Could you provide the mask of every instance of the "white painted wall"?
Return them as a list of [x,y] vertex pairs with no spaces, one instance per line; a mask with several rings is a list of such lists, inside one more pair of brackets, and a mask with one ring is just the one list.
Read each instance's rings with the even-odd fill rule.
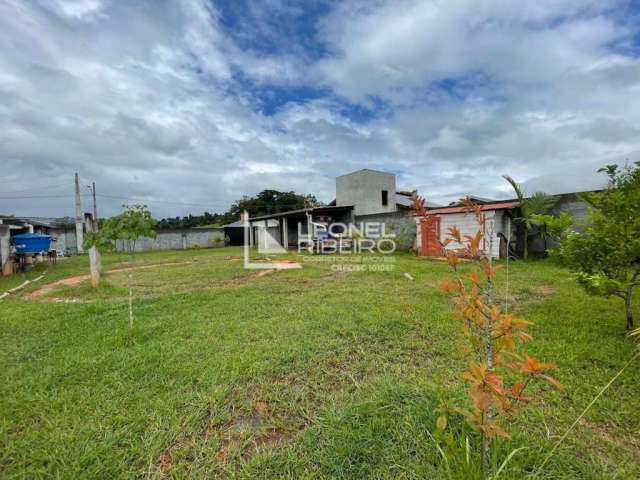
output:
[[275,219],[266,219],[268,220],[255,221],[251,222],[252,227],[258,227],[256,230],[256,246],[258,246],[261,251],[266,252],[278,253],[283,247],[280,242],[281,234],[279,220]]
[[[489,253],[490,237],[490,232],[493,224],[493,247],[491,251],[491,256],[495,258],[499,258],[500,252],[500,239],[498,234],[501,233],[507,238],[509,238],[509,225],[510,221],[509,217],[503,209],[496,211],[485,211],[486,219],[486,231],[484,242],[480,247],[487,253]],[[473,214],[457,213],[439,214],[440,219],[440,241],[442,242],[449,237],[449,228],[455,226],[460,230],[462,238],[466,235],[474,236],[480,227],[479,223]],[[417,242],[418,248],[421,248],[421,231],[419,223],[421,219],[416,217],[417,227]],[[450,249],[459,248],[459,244],[451,243],[445,248]],[[512,237],[514,236],[515,229],[512,223],[510,227]]]

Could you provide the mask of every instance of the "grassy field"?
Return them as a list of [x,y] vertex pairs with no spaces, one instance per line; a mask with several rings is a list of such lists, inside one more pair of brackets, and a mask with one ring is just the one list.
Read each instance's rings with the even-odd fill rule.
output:
[[[45,279],[0,302],[0,476],[4,478],[385,478],[447,478],[447,471],[428,433],[434,429],[440,382],[462,403],[466,393],[458,374],[464,369],[463,338],[449,299],[437,286],[451,274],[443,263],[398,254],[393,272],[333,272],[328,265],[305,264],[305,268],[260,275],[242,268],[239,249],[221,249],[137,254],[132,261],[136,270],[125,271],[129,257],[105,256],[105,269],[121,269],[105,275],[102,287],[94,292],[86,281],[33,294],[46,283],[88,272],[87,257],[65,259],[53,267],[40,266],[26,276],[33,278],[48,268]],[[548,262],[514,262],[509,267],[509,298],[516,312],[535,323],[530,351],[541,359],[559,364],[555,375],[566,387],[559,392],[545,388],[508,428],[513,438],[498,445],[500,459],[521,446],[502,478],[522,478],[530,473],[592,398],[636,351],[625,335],[621,301],[589,297],[577,287],[568,272]],[[542,473],[539,478],[640,478],[640,369],[635,364],[626,371],[573,431]],[[134,329],[128,329],[127,283],[130,271],[136,299]],[[453,427],[474,446],[477,435],[454,417]],[[23,276],[0,280],[0,293],[23,282]],[[505,270],[500,275],[499,298],[507,296]]]

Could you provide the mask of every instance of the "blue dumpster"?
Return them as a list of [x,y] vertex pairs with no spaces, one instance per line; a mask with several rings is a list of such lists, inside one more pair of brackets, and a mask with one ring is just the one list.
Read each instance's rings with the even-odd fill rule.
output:
[[50,235],[31,233],[27,233],[25,234],[21,234],[11,237],[11,242],[14,246],[16,250],[16,253],[22,254],[46,252],[50,250],[51,239]]

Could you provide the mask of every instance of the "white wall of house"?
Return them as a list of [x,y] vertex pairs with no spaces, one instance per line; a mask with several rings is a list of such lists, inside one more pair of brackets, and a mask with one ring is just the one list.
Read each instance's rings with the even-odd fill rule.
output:
[[[493,247],[491,250],[491,256],[498,259],[500,255],[500,233],[508,239],[510,235],[515,239],[515,230],[513,224],[505,210],[499,210],[493,211],[489,210],[484,212],[486,219],[486,231],[484,241],[481,247],[485,253],[489,254],[490,240],[490,231],[493,226]],[[459,229],[462,237],[466,235],[474,236],[480,227],[480,225],[474,214],[466,213],[443,213],[438,215],[440,218],[440,241],[443,242],[449,237],[449,229],[455,226]],[[421,244],[421,231],[420,224],[421,218],[416,218],[417,226],[417,245],[420,250]],[[451,249],[461,248],[457,243],[453,242],[444,248]]]
[[280,231],[279,227],[258,228],[257,233],[257,240],[259,247],[263,250],[270,250],[282,246],[280,242]]
[[251,223],[252,227],[259,227],[255,229],[256,235],[256,245],[263,251],[275,251],[282,248],[281,241],[281,232],[280,221],[277,219],[266,219],[268,220],[252,221]]

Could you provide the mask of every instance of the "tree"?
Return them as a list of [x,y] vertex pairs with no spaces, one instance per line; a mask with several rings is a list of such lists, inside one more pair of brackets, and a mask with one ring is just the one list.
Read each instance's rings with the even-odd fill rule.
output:
[[124,210],[120,215],[109,218],[104,223],[102,229],[106,238],[114,241],[118,240],[127,241],[127,243],[130,253],[134,252],[137,239],[141,237],[146,237],[155,238],[156,234],[154,228],[157,222],[152,217],[146,205],[139,205],[123,205]]
[[208,212],[205,212],[201,215],[194,215],[190,214],[183,217],[178,216],[173,218],[162,218],[157,224],[157,229],[169,229],[192,228],[200,226],[215,226],[231,222],[225,222],[226,214],[222,214],[216,213],[212,214]]
[[[138,238],[143,237],[148,237],[155,238],[156,234],[154,227],[156,223],[146,205],[123,205],[124,210],[120,215],[109,218],[104,223],[101,230],[101,234],[106,240],[114,243],[118,240],[127,241],[130,255],[135,251],[135,245]],[[128,276],[129,302],[129,325],[133,328],[133,293],[131,279],[131,269],[129,269]]]
[[631,301],[634,288],[640,284],[640,162],[636,162],[634,166],[620,168],[616,165],[609,165],[597,171],[607,173],[609,180],[606,190],[585,194],[585,199],[592,205],[586,230],[583,234],[572,232],[562,242],[557,256],[576,273],[578,283],[589,293],[604,296],[617,296],[624,301],[627,330],[632,330],[634,324]]
[[[441,414],[436,423],[437,434],[442,437],[448,423],[447,415],[451,410],[462,411],[469,425],[480,432],[483,478],[492,478],[492,445],[496,438],[509,436],[500,424],[502,419],[511,419],[520,406],[530,399],[524,393],[534,380],[544,380],[559,388],[560,384],[546,373],[556,365],[542,362],[522,351],[521,344],[532,339],[527,330],[532,323],[502,310],[494,300],[494,292],[497,269],[490,254],[485,253],[482,246],[485,240],[489,241],[488,251],[491,252],[494,235],[492,220],[488,221],[480,206],[467,199],[462,202],[467,214],[475,216],[479,227],[474,235],[463,235],[456,226],[449,228],[448,237],[441,245],[455,277],[442,283],[442,288],[453,296],[458,308],[458,315],[462,321],[464,334],[468,340],[469,369],[461,375],[469,384],[468,392],[470,408],[460,410],[443,407],[439,410]],[[424,199],[414,196],[413,211],[425,222],[432,222],[433,218],[426,209]],[[471,266],[464,266],[463,259],[468,260]]]
[[532,215],[532,219],[540,225],[540,233],[543,237],[545,242],[545,250],[552,253],[555,249],[547,250],[547,240],[550,238],[558,242],[559,242],[567,236],[574,222],[572,217],[567,212],[561,212],[560,215],[556,216],[548,214],[536,214]]
[[246,196],[234,202],[228,211],[223,214],[206,212],[202,215],[188,215],[184,217],[164,218],[158,222],[158,228],[165,229],[190,228],[207,225],[222,225],[235,222],[239,219],[241,213],[246,210],[250,216],[256,216],[289,211],[320,205],[314,195],[302,195],[292,191],[282,192],[275,190],[265,190],[252,197]]
[[543,192],[535,192],[531,197],[525,197],[523,188],[511,176],[505,175],[503,176],[512,187],[520,204],[520,216],[515,219],[516,224],[521,228],[524,235],[524,259],[528,259],[528,241],[531,234],[534,230],[540,226],[539,222],[535,219],[535,215],[545,214],[552,208],[556,201],[554,197],[550,196]]
[[319,203],[314,195],[304,195],[298,194],[292,191],[288,192],[282,192],[274,190],[264,190],[254,197],[245,197],[233,203],[228,213],[232,217],[233,221],[237,220],[242,212],[247,211],[251,217],[295,210],[304,208],[317,206]]

